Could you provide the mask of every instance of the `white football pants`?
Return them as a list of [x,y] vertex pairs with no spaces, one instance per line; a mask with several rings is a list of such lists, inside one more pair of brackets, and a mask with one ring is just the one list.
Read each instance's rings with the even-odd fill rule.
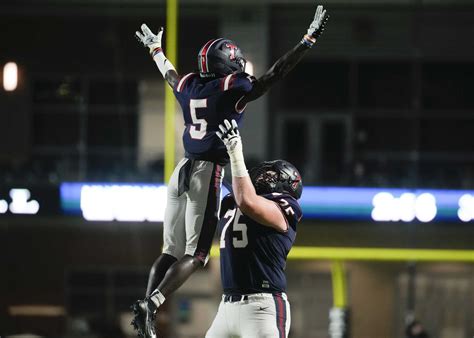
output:
[[261,293],[246,295],[247,300],[243,300],[231,302],[225,302],[223,297],[215,318],[205,337],[208,338],[284,338],[288,337],[291,322],[290,307],[286,294],[282,293],[280,294]]
[[181,259],[185,254],[198,257],[203,263],[207,263],[218,220],[218,212],[220,204],[220,192],[223,175],[223,169],[220,165],[207,161],[195,160],[188,174],[188,181],[189,189],[180,195],[180,170],[181,176],[185,175],[181,169],[191,160],[184,158],[177,165],[170,179],[167,192],[167,204],[165,212],[163,230],[164,243],[162,252]]

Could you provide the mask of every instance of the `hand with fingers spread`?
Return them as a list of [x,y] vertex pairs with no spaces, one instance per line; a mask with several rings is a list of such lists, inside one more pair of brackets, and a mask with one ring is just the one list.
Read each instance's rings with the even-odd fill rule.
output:
[[304,44],[308,47],[312,47],[313,45],[323,32],[326,24],[329,18],[329,15],[327,15],[325,10],[322,5],[318,5],[315,13],[314,18],[309,27],[306,35],[304,35],[302,42]]
[[157,49],[162,49],[162,45],[161,43],[163,32],[163,27],[160,28],[160,30],[156,36],[151,30],[150,30],[146,24],[142,24],[141,27],[141,31],[143,32],[136,31],[135,34],[136,37],[144,46],[149,48],[150,52],[150,54],[152,53]]
[[159,70],[165,79],[172,88],[179,80],[179,76],[173,64],[168,60],[163,52],[162,43],[163,27],[161,27],[159,31],[156,35],[150,30],[146,24],[141,24],[141,32],[137,31],[135,33],[136,38],[146,47],[148,47],[150,54],[155,62]]
[[220,131],[217,131],[216,134],[223,142],[227,149],[230,158],[231,164],[232,174],[233,176],[242,177],[248,176],[243,155],[243,150],[241,137],[238,128],[238,126],[235,120],[230,121],[224,119],[224,123],[219,125]]
[[242,143],[240,135],[236,121],[232,119],[232,123],[227,120],[224,120],[224,124],[219,124],[219,128],[221,132],[217,131],[216,133],[218,137],[222,140],[227,149],[229,153],[235,150],[240,147],[240,150],[242,150]]

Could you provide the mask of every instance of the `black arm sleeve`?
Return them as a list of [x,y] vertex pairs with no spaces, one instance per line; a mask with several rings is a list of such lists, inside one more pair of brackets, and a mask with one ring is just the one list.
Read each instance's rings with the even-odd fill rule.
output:
[[244,96],[240,104],[243,106],[247,103],[255,100],[268,91],[271,86],[286,76],[303,57],[308,51],[310,49],[299,42],[296,46],[276,61],[274,65],[261,77],[255,82],[251,91]]

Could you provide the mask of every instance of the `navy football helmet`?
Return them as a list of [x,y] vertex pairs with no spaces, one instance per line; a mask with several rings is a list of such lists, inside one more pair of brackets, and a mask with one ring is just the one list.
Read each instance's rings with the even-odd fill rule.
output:
[[232,41],[223,38],[209,40],[201,49],[198,55],[198,66],[201,77],[220,77],[235,73],[244,72],[245,68],[246,62],[239,47]]
[[298,200],[301,196],[303,188],[301,175],[294,165],[284,160],[276,160],[274,161],[266,161],[251,169],[249,174],[258,195],[273,193],[286,193]]

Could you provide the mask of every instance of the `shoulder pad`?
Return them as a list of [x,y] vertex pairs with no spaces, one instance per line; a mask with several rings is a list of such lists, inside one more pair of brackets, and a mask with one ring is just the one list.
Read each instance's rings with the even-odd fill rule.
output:
[[221,89],[224,91],[231,90],[229,89],[239,90],[245,93],[249,92],[252,88],[255,81],[255,78],[251,76],[246,73],[237,73],[235,74],[231,74],[221,79]]
[[175,88],[176,92],[182,92],[187,83],[189,78],[190,78],[194,75],[197,75],[194,73],[188,73],[188,74],[182,77],[181,78],[178,82]]
[[295,229],[297,224],[301,219],[303,215],[302,210],[297,200],[293,197],[288,194],[276,193],[269,194],[262,196],[275,202],[280,208],[283,214],[287,220],[290,226]]

